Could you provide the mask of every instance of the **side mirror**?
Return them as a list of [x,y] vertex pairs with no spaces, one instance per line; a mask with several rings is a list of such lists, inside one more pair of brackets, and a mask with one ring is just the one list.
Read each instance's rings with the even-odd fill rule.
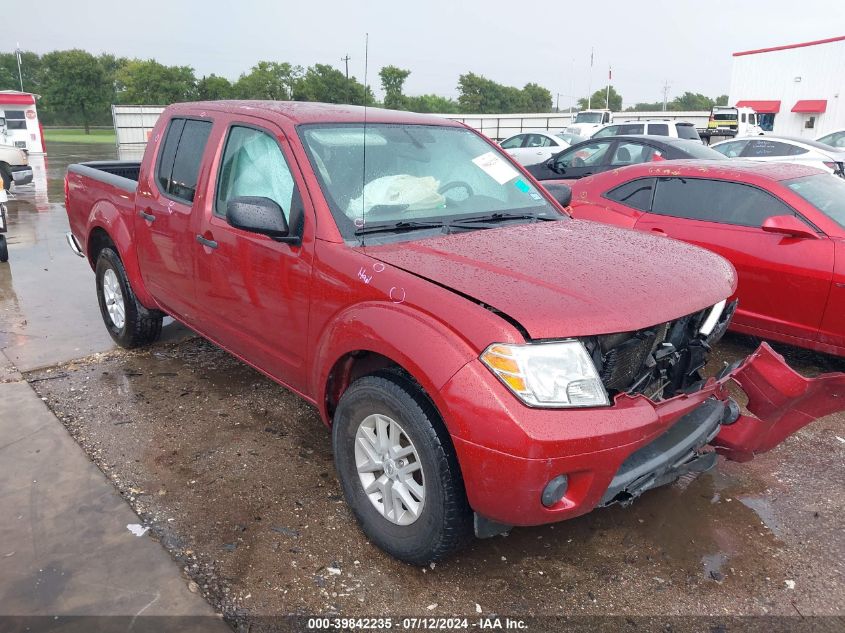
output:
[[266,235],[277,241],[292,243],[298,243],[301,239],[297,236],[290,236],[288,224],[281,207],[274,201],[266,197],[252,196],[243,196],[233,198],[227,202],[226,216],[228,223],[236,228],[255,233]]
[[817,239],[818,235],[808,226],[796,217],[792,215],[780,215],[767,218],[762,224],[761,228],[764,232],[779,234],[791,237]]
[[564,207],[570,206],[572,196],[572,192],[569,186],[562,184],[548,183],[550,184],[545,185],[546,190]]

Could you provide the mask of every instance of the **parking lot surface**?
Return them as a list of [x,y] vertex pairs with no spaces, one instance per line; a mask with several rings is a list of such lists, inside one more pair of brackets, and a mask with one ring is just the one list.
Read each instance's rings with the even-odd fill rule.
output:
[[[510,535],[477,542],[448,560],[426,568],[411,567],[391,559],[367,542],[343,501],[333,467],[330,437],[311,406],[209,343],[181,332],[148,349],[130,352],[114,349],[100,321],[90,270],[85,261],[60,252],[57,230],[61,223],[62,206],[50,204],[51,219],[28,218],[37,208],[19,210],[18,223],[33,225],[37,239],[11,250],[16,262],[34,262],[28,272],[0,278],[3,348],[54,414],[135,511],[216,610],[241,623],[271,614],[416,615],[482,614],[781,615],[799,618],[843,615],[845,600],[845,470],[845,415],[830,416],[807,427],[783,445],[746,465],[721,461],[716,470],[646,494],[629,508],[612,507],[561,524],[513,530]],[[845,362],[826,356],[778,347],[805,374],[845,369]],[[711,371],[754,350],[754,341],[729,335],[710,362]]]

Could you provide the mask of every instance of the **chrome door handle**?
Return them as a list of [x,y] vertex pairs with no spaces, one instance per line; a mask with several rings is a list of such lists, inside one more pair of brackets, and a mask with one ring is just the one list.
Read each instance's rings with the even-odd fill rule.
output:
[[215,249],[218,247],[218,243],[213,240],[205,238],[201,235],[196,235],[196,241],[201,244],[210,248]]
[[143,218],[145,220],[149,222],[152,222],[156,219],[155,216],[142,210],[139,210],[139,216]]

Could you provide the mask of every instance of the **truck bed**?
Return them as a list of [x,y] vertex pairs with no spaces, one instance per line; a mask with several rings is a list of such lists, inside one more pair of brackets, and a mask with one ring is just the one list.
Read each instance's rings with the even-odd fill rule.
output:
[[134,193],[137,185],[141,163],[140,161],[121,161],[93,161],[68,165],[68,171],[92,178],[111,185]]

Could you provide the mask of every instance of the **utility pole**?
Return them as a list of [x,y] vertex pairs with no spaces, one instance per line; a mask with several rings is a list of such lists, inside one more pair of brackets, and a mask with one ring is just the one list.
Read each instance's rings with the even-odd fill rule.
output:
[[348,105],[350,102],[350,93],[349,78],[348,63],[351,59],[348,54],[343,58],[340,59],[345,63],[346,87],[346,101]]
[[558,91],[556,98],[555,113],[559,112],[559,106],[560,94]]
[[664,83],[663,90],[663,105],[662,109],[664,112],[667,110],[668,100],[668,96],[671,85],[668,80]]
[[608,80],[606,95],[606,109],[609,110],[609,96],[610,86],[612,78],[612,70],[610,66],[609,65]]
[[591,47],[590,68],[588,84],[588,110],[591,109],[591,105],[592,89],[591,87],[592,83],[592,74],[594,62],[594,48]]
[[21,67],[21,56],[20,45],[21,44],[17,43],[16,48],[16,56],[18,69],[19,73],[20,91],[23,92],[22,72]]

